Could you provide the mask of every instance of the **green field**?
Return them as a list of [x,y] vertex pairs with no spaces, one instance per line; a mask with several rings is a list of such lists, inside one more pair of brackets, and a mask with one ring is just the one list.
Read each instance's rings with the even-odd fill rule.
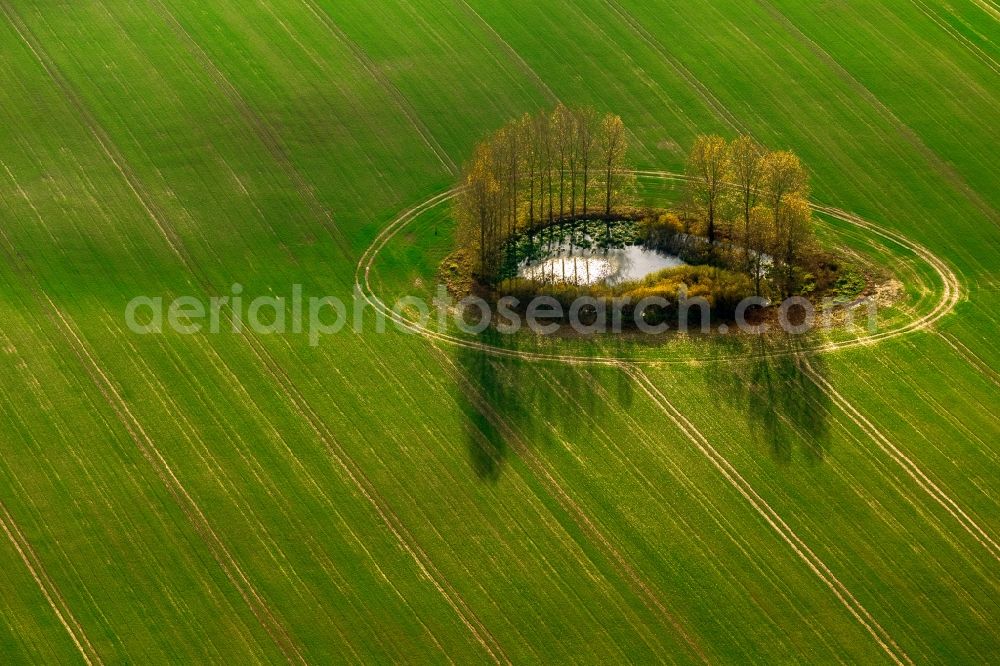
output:
[[[681,2],[581,1],[148,0],[0,1],[0,661],[5,663],[486,662],[990,662],[1000,651],[1000,342],[1000,90],[1000,7],[995,0]],[[641,169],[679,171],[695,134],[749,132],[767,146],[793,149],[811,169],[814,200],[861,216],[932,251],[958,280],[958,305],[926,326],[872,343],[798,357],[745,348],[737,354],[669,347],[670,364],[597,365],[505,357],[368,324],[310,344],[306,333],[135,334],[125,324],[124,307],[135,296],[224,296],[239,282],[245,296],[352,295],[359,258],[400,213],[450,188],[475,143],[512,117],[561,102],[620,114],[629,128],[632,160]],[[450,242],[448,209],[440,209],[380,253],[379,281],[426,290]],[[929,310],[945,286],[905,253],[870,252],[908,280],[913,318]]]

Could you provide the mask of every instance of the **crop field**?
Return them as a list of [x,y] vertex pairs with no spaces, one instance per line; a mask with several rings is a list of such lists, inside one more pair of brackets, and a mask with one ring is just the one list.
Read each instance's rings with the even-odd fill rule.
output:
[[[253,0],[0,0],[0,663],[535,663],[710,662],[989,663],[1000,653],[1000,58],[1000,5],[994,0],[723,1]],[[773,341],[678,340],[662,346],[567,340],[474,344],[441,331],[377,323],[380,298],[431,294],[454,227],[446,198],[477,141],[512,118],[561,103],[621,114],[644,191],[668,199],[695,135],[749,133],[768,146],[793,149],[809,167],[820,232],[895,272],[907,297],[884,314],[885,336],[831,339],[799,350]],[[232,326],[237,297],[291,300],[295,292],[357,303],[363,322],[315,341],[302,329],[270,334]],[[126,324],[126,304],[137,298],[228,297],[218,331],[137,333]]]

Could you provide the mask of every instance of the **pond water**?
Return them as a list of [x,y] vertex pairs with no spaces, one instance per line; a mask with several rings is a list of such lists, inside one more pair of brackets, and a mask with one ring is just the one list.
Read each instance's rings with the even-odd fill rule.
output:
[[584,285],[603,283],[612,286],[637,279],[665,269],[686,265],[679,257],[637,245],[629,245],[606,250],[598,248],[588,249],[560,247],[548,256],[536,261],[523,261],[518,268],[518,276],[542,282],[555,283],[561,282]]

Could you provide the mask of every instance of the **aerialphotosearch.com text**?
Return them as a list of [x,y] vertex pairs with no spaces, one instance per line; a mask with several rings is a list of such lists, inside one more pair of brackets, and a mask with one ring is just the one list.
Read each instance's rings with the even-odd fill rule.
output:
[[226,294],[207,297],[181,296],[168,300],[162,296],[137,296],[126,304],[123,316],[130,331],[142,335],[161,334],[167,331],[182,334],[255,332],[262,335],[305,334],[312,346],[347,329],[383,333],[390,320],[399,331],[412,332],[426,329],[433,321],[441,332],[452,326],[465,333],[476,336],[491,327],[500,334],[515,334],[524,329],[539,335],[552,335],[568,326],[578,334],[619,333],[627,329],[654,336],[668,331],[764,334],[777,328],[793,336],[836,325],[854,325],[856,309],[871,333],[877,325],[876,303],[868,298],[847,308],[827,298],[818,306],[798,295],[780,302],[765,322],[751,316],[774,305],[761,297],[745,297],[728,317],[714,325],[710,304],[702,297],[688,298],[683,288],[674,299],[652,296],[636,301],[626,298],[599,299],[589,296],[580,296],[567,305],[550,296],[537,296],[525,302],[508,295],[491,304],[476,295],[456,301],[441,284],[432,299],[406,295],[390,306],[375,305],[356,285],[348,301],[335,296],[305,296],[301,284],[292,285],[288,296],[260,295],[249,299],[240,283],[234,283]]

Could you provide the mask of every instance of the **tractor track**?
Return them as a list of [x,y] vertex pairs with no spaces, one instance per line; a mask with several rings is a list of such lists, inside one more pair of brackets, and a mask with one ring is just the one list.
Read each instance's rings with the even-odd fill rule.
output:
[[711,444],[708,440],[665,396],[640,368],[623,364],[622,369],[633,378],[643,391],[671,421],[709,460],[720,473],[746,500],[807,566],[834,594],[850,613],[868,632],[896,664],[912,664],[913,662],[894,640],[829,568],[802,540],[770,505],[763,499],[737,470]]

